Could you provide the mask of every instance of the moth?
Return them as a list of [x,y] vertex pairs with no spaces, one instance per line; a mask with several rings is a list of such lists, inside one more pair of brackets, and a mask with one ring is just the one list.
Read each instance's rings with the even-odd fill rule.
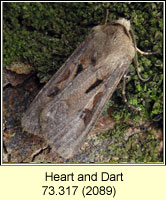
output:
[[44,137],[47,142],[51,147],[53,152],[57,152],[64,158],[69,158],[76,154],[101,113],[107,101],[112,95],[118,84],[125,73],[136,54],[137,50],[131,26],[129,21],[123,18],[109,24],[99,25],[93,28],[88,37],[78,47],[57,72],[41,90],[22,117],[22,126],[25,131]]

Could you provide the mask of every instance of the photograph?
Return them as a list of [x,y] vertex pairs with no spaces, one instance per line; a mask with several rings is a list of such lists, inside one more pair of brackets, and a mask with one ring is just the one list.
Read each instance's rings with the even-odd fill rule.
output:
[[1,46],[2,52],[2,74],[2,116],[3,130],[1,135],[2,143],[2,164],[32,164],[36,165],[45,164],[101,164],[130,165],[163,164],[165,155],[164,130],[164,97],[163,92],[164,80],[164,36],[163,32],[164,12],[164,2],[158,2],[59,2],[25,2],[2,2],[2,42]]

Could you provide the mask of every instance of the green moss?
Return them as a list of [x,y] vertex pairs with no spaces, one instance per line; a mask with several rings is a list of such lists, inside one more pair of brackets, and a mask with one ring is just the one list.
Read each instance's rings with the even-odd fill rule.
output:
[[[126,92],[129,103],[142,109],[141,115],[129,111],[126,106],[122,101],[121,83],[117,88],[111,100],[111,104],[114,108],[112,116],[118,122],[122,119],[125,121],[132,119],[135,121],[146,120],[153,121],[160,128],[162,128],[163,96],[163,59],[162,55],[163,45],[163,2],[140,3],[136,2],[131,3],[113,2],[109,3],[87,2],[74,2],[70,3],[54,2],[47,3],[33,2],[4,2],[3,7],[3,66],[9,65],[14,61],[22,61],[31,64],[36,71],[41,82],[46,82],[60,67],[71,54],[81,41],[82,42],[93,26],[104,23],[106,14],[106,9],[109,9],[109,21],[123,17],[130,20],[136,39],[138,48],[144,51],[158,51],[158,54],[150,56],[139,55],[138,60],[143,78],[151,77],[149,81],[143,82],[138,78],[134,64],[130,65],[129,72],[130,79],[127,81]],[[135,156],[131,156],[131,160],[137,160]],[[117,132],[116,137],[121,137]],[[141,154],[136,146],[136,151]],[[117,153],[121,150],[117,147]],[[156,122],[156,118],[161,120]],[[149,160],[145,155],[145,160]],[[154,146],[152,141],[151,145]]]
[[102,151],[102,154],[105,155],[110,156],[110,163],[114,162],[114,157],[118,158],[117,162],[122,163],[122,162],[127,163],[144,163],[151,162],[149,163],[156,162],[162,162],[162,156],[158,151],[158,150],[160,146],[160,141],[159,139],[155,139],[154,135],[150,132],[146,132],[146,136],[144,138],[142,132],[138,133],[131,136],[126,140],[124,137],[124,133],[126,133],[126,131],[129,131],[129,125],[126,124],[128,123],[119,124],[117,122],[115,129],[111,131],[110,131],[106,134],[100,134],[99,138],[100,137],[111,137],[112,141],[113,141],[111,145],[109,146],[108,147],[106,151]]

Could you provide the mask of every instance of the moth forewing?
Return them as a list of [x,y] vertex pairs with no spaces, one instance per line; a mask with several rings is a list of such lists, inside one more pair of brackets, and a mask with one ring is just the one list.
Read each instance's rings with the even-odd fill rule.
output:
[[[83,143],[86,137],[98,118],[104,107],[107,101],[113,93],[119,81],[123,75],[129,64],[128,62],[122,65],[116,69],[108,79],[104,82],[103,87],[101,85],[98,89],[95,94],[86,105],[82,106],[82,109],[77,110],[69,111],[70,117],[68,115],[62,115],[63,119],[60,116],[56,119],[57,114],[53,115],[53,112],[50,116],[46,116],[51,108],[52,107],[48,107],[48,110],[45,111],[44,120],[45,128],[43,125],[43,129],[46,134],[46,137],[50,144],[56,152],[58,152],[61,156],[65,158],[69,158],[75,154]],[[51,127],[53,123],[56,123],[56,133],[54,128],[51,132],[49,127]],[[63,104],[63,108],[67,108],[69,107]],[[57,105],[59,109],[61,105]],[[68,112],[65,109],[65,114]],[[51,116],[52,117],[53,120],[51,120]],[[54,122],[55,118],[56,122]],[[53,107],[53,102],[52,105]]]
[[76,69],[77,70],[80,57],[82,56],[82,52],[83,52],[87,49],[86,44],[88,40],[91,40],[92,35],[89,35],[86,40],[79,45],[79,46],[66,61],[62,66],[53,76],[49,81],[40,91],[33,101],[24,114],[22,118],[22,124],[23,130],[37,135],[41,135],[43,132],[41,131],[40,122],[40,116],[42,111],[45,106],[49,102],[59,93],[64,89],[66,85],[68,85],[73,76],[73,71],[74,73]]
[[[67,158],[71,157],[76,153],[83,143],[86,137],[92,128],[103,109],[106,102],[112,95],[116,87],[132,60],[135,54],[135,46],[130,35],[130,22],[124,19],[120,19],[109,25],[100,25],[95,27],[85,41],[79,46],[62,67],[44,87],[32,103],[22,119],[22,124],[25,130],[39,134],[43,134],[48,143],[52,148],[52,150],[59,153],[62,157]],[[37,119],[33,122],[35,115]],[[52,89],[52,95],[49,94]]]

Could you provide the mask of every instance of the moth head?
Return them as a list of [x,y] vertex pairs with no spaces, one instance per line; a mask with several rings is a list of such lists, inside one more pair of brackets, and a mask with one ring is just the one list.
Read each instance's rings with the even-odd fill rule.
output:
[[128,32],[131,30],[131,26],[130,21],[125,19],[126,18],[121,18],[117,20],[116,23],[121,25],[125,27]]

